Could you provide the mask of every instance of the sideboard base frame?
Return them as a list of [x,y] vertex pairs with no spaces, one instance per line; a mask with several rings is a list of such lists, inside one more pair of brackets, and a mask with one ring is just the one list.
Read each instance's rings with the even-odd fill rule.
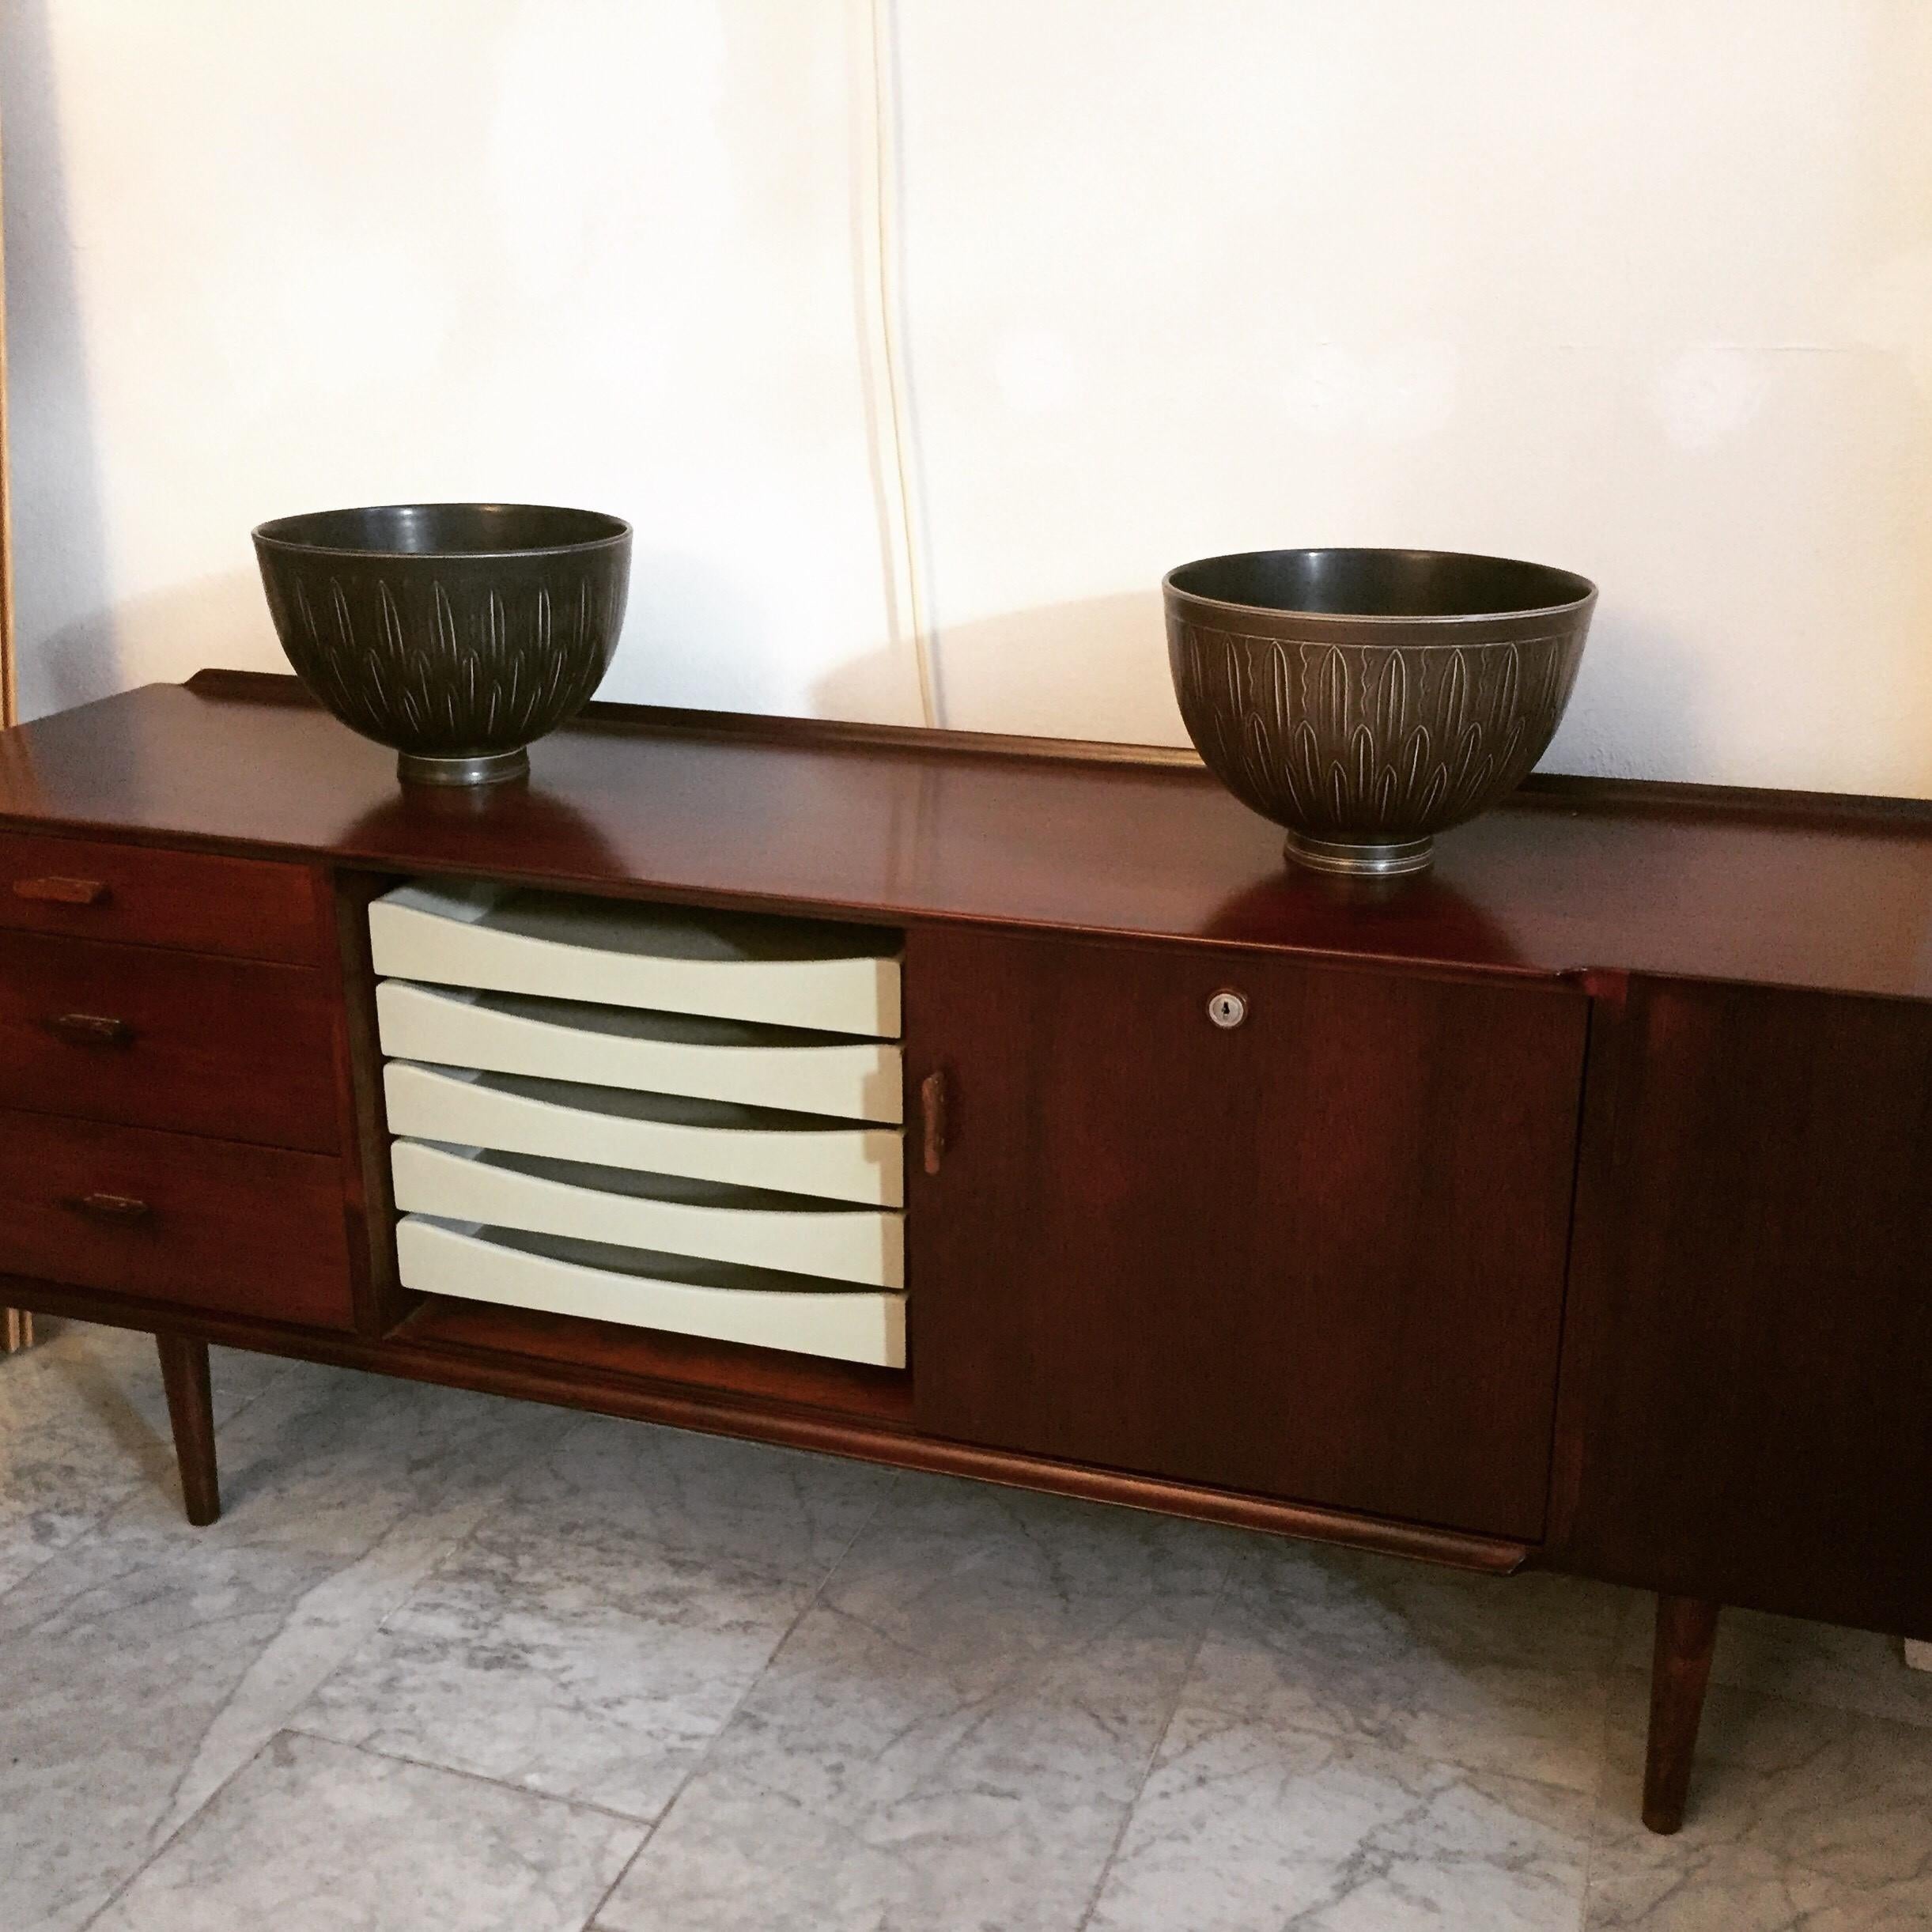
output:
[[[290,1329],[217,1315],[195,1316],[16,1276],[0,1276],[0,1292],[49,1314],[184,1339],[380,1374],[930,1473],[955,1475],[1017,1488],[1423,1560],[1471,1572],[1507,1576],[1529,1565],[1534,1551],[1523,1544],[927,1437],[875,1415],[847,1413],[630,1374],[551,1356],[415,1339],[416,1317],[376,1342],[327,1331]],[[199,1458],[198,1442],[176,1435],[177,1452]],[[492,1309],[490,1316],[515,1318],[520,1311]],[[554,1329],[558,1318],[536,1318]]]

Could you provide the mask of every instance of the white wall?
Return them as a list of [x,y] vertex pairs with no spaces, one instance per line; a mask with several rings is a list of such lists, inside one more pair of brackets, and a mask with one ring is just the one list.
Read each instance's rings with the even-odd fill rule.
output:
[[[1555,767],[1923,794],[1932,789],[1932,6],[1896,0],[904,0],[890,12],[893,224],[917,570],[949,724],[1176,741],[1155,586],[1168,565],[1218,549],[1307,542],[1423,543],[1529,554],[1596,576],[1604,600]],[[4,112],[23,702],[31,713],[206,662],[276,663],[246,546],[249,524],[284,509],[427,495],[511,495],[610,507],[638,524],[633,612],[609,695],[912,720],[919,701],[890,539],[895,504],[871,255],[868,0],[5,0]]]

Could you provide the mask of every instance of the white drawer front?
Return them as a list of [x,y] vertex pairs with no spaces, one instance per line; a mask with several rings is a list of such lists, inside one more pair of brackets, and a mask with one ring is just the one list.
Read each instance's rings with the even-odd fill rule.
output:
[[517,1237],[468,1224],[453,1225],[410,1216],[398,1224],[398,1250],[402,1282],[418,1291],[546,1310],[685,1334],[898,1368],[906,1360],[904,1299],[898,1294],[832,1288],[802,1291],[767,1285],[771,1276],[720,1264],[533,1235]]
[[386,981],[376,989],[381,1045],[391,1057],[573,1082],[701,1097],[886,1123],[902,1120],[901,1049],[875,1038],[814,1045],[822,1034],[745,1022]]
[[902,1216],[895,1212],[859,1208],[811,1199],[517,1155],[432,1145],[405,1139],[392,1147],[392,1169],[397,1208],[452,1220],[474,1222],[896,1289],[904,1285]]
[[659,1011],[701,1014],[875,1037],[896,1038],[901,1030],[899,964],[895,937],[866,928],[484,887],[414,883],[395,889],[369,908],[373,963],[379,975]]
[[898,1129],[860,1126],[718,1102],[564,1084],[503,1074],[470,1074],[391,1061],[384,1075],[390,1129],[397,1135],[805,1195],[897,1208],[903,1203],[903,1141]]

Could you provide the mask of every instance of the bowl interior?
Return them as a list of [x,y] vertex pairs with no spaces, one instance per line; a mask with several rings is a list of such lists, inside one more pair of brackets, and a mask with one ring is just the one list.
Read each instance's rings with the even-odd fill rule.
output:
[[1513,559],[1439,551],[1365,548],[1271,550],[1226,555],[1190,563],[1172,571],[1168,580],[1175,590],[1204,599],[1272,611],[1348,617],[1417,618],[1505,615],[1573,606],[1593,594],[1589,580],[1567,571]]
[[367,507],[312,512],[277,519],[262,524],[255,534],[263,540],[289,547],[371,555],[399,555],[528,553],[612,542],[628,535],[630,526],[618,517],[598,512],[536,505],[480,503],[448,503]]

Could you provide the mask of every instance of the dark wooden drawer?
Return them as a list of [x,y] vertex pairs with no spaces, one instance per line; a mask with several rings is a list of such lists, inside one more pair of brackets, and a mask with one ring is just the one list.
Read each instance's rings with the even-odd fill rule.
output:
[[0,1112],[0,1271],[214,1311],[345,1329],[353,1323],[342,1179],[339,1163],[309,1155],[49,1116]]
[[267,961],[313,965],[322,958],[327,939],[313,873],[304,866],[0,830],[0,928],[134,943]]
[[0,1105],[334,1154],[339,1144],[328,981],[316,970],[16,932],[0,932]]

